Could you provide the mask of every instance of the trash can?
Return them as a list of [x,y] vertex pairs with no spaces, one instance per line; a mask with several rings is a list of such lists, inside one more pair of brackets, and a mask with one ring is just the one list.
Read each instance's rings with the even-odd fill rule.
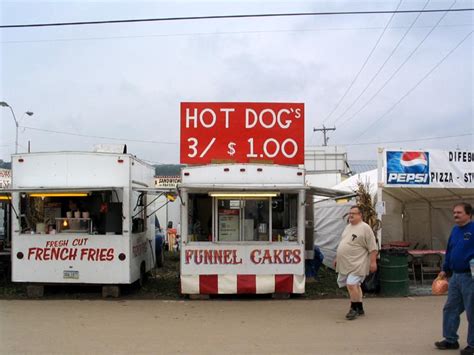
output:
[[380,290],[382,295],[389,296],[407,296],[409,288],[408,267],[408,253],[406,249],[387,249],[381,251],[379,264],[380,268]]

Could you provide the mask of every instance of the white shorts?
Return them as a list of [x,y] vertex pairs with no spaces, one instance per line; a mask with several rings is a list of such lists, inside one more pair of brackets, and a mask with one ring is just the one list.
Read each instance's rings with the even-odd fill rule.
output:
[[344,287],[348,285],[361,285],[365,278],[365,276],[354,275],[352,274],[346,275],[342,274],[338,274],[337,283],[340,288]]

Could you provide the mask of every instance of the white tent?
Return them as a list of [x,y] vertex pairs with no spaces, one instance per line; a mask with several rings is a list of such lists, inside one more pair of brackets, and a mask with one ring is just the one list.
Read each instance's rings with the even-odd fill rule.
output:
[[[451,228],[453,227],[452,208],[454,204],[462,201],[474,204],[474,153],[458,151],[437,151],[433,150],[417,151],[390,151],[379,149],[378,169],[354,176],[333,187],[338,190],[354,191],[359,181],[369,184],[369,192],[380,205],[379,217],[383,224],[378,236],[383,245],[395,241],[406,241],[420,249],[445,249]],[[314,204],[314,240],[325,256],[325,264],[331,267],[339,240],[346,223],[343,217],[355,200],[338,205],[335,201],[321,201]],[[398,159],[398,165],[389,160]],[[410,170],[421,166],[421,170]]]
[[[324,200],[322,201],[315,201],[314,208],[314,244],[319,247],[324,256],[324,264],[329,267],[332,267],[336,252],[337,247],[339,243],[341,234],[347,223],[344,217],[349,210],[351,206],[355,204],[354,199],[347,202],[339,203],[333,200]],[[359,182],[361,182],[368,185],[371,196],[375,198],[377,191],[377,169],[355,175],[332,187],[336,190],[351,192],[355,191]]]
[[445,249],[448,237],[453,224],[452,213],[452,208],[455,203],[462,202],[474,203],[474,153],[461,151],[415,150],[409,151],[405,150],[391,151],[380,148],[378,163],[378,200],[383,201],[385,205],[385,210],[379,217],[382,221],[381,237],[384,243],[397,240],[408,241],[422,249]]

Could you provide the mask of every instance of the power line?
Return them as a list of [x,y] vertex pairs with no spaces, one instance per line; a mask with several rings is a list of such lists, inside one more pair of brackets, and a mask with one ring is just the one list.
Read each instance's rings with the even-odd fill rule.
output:
[[[358,72],[351,82],[349,86],[344,93],[334,108],[329,114],[323,121],[323,124],[327,121],[338,108],[346,96],[353,86],[356,81],[368,62],[381,40],[393,18],[396,14],[394,12],[389,19],[380,35],[371,50]],[[400,0],[397,6],[395,11],[398,10],[403,0]]]
[[[437,27],[440,22],[444,19],[448,12],[445,12],[421,41],[410,53],[407,57],[397,68],[392,74],[384,83],[366,103],[357,111],[351,116],[342,123],[343,124],[354,118],[356,116],[370,104],[377,96],[388,84],[403,67],[417,51],[430,35]],[[456,2],[456,0],[451,4],[451,8]]]
[[[396,51],[400,45],[406,37],[422,13],[420,12],[405,32],[391,52],[390,54],[369,81],[365,87],[362,91],[356,98],[346,109],[342,114],[338,116],[334,122],[334,124],[348,112],[358,101],[370,86],[375,79],[379,74]],[[431,0],[427,0],[423,8],[424,10],[430,1]]]
[[141,140],[124,138],[110,137],[102,136],[88,135],[82,134],[63,131],[57,131],[53,130],[30,127],[21,126],[21,128],[27,129],[29,130],[45,132],[50,133],[61,134],[75,136],[90,138],[94,138],[111,140],[122,141],[134,142],[143,143],[162,144],[173,145],[177,145],[180,143],[172,142],[161,141],[145,140]]
[[430,137],[418,138],[402,140],[388,141],[370,142],[358,143],[346,144],[342,144],[340,145],[348,146],[352,146],[373,145],[381,144],[402,143],[409,142],[422,141],[435,140],[442,139],[455,138],[467,136],[472,136],[473,134],[472,132],[470,133],[455,135],[450,135],[444,136]]
[[452,12],[460,12],[473,11],[474,8],[460,8],[458,9],[442,9],[420,10],[401,10],[363,11],[322,12],[279,13],[259,14],[216,15],[200,16],[173,17],[157,18],[128,19],[116,20],[87,21],[71,22],[42,23],[24,24],[0,25],[0,28],[18,28],[41,27],[75,26],[84,25],[114,24],[125,23],[161,22],[170,21],[208,20],[211,19],[229,19],[252,18],[288,17],[307,16],[320,16],[343,15],[361,15],[384,14],[391,14],[395,13],[402,14],[422,12],[430,13],[443,12],[447,11]]
[[370,129],[377,123],[385,117],[402,101],[409,95],[433,72],[454,52],[457,48],[471,36],[474,31],[471,31],[454,47],[434,66],[409,90],[394,104],[382,115],[372,123],[369,127],[359,134],[359,137],[366,133]]
[[[384,26],[372,26],[370,27],[333,27],[329,28],[301,29],[262,30],[240,31],[207,32],[182,33],[162,34],[134,35],[95,37],[60,38],[31,40],[14,40],[0,41],[0,44],[34,43],[51,42],[68,42],[77,41],[100,40],[125,39],[141,38],[180,37],[205,36],[233,35],[242,34],[254,34],[277,33],[313,32],[340,31],[372,30],[384,29]],[[437,27],[451,28],[473,26],[473,24],[466,24],[441,25]],[[409,26],[391,26],[390,30],[407,28]],[[433,26],[420,25],[413,28],[430,28]]]

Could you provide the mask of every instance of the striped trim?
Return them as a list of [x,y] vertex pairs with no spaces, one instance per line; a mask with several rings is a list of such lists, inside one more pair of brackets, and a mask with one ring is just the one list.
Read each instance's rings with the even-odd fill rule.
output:
[[181,275],[181,294],[259,294],[282,293],[305,293],[305,275],[299,275],[286,274],[282,275]]

